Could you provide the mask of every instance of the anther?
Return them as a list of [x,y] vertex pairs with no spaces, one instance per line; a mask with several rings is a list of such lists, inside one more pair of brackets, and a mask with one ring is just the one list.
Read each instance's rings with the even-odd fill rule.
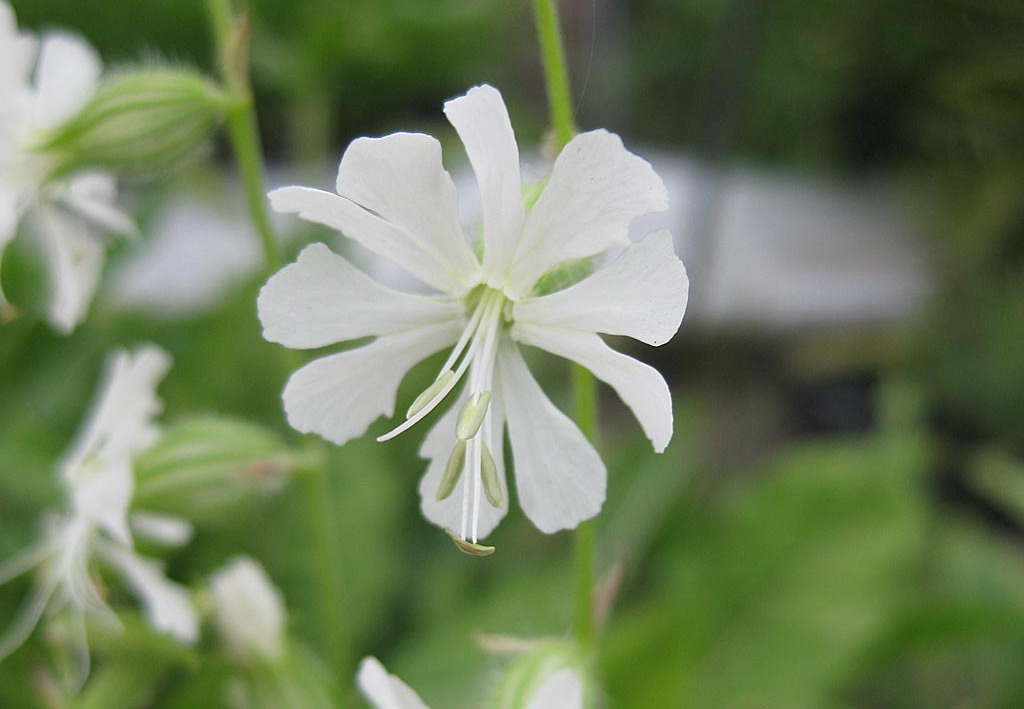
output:
[[437,491],[435,500],[442,501],[450,496],[461,476],[464,466],[466,450],[466,441],[462,440],[458,440],[448,460]]
[[445,387],[454,376],[454,372],[450,369],[445,369],[432,384],[417,397],[410,406],[406,415],[406,419],[411,418],[425,408]]
[[483,485],[483,490],[488,501],[494,508],[501,508],[503,497],[496,465],[489,448],[484,444],[482,448],[481,469],[481,477]]
[[495,547],[470,542],[456,535],[452,530],[445,528],[445,532],[452,540],[460,551],[472,556],[489,556],[494,553]]
[[456,436],[462,440],[469,440],[477,434],[484,420],[492,394],[486,391],[473,396],[467,401],[459,415],[456,425]]

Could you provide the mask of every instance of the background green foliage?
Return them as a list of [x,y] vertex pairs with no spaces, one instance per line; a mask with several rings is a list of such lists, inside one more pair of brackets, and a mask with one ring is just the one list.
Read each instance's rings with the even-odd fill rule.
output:
[[[642,0],[620,3],[564,2],[575,87],[585,86],[578,122],[584,127],[607,125],[638,141],[691,152],[710,160],[755,162],[842,180],[877,179],[913,209],[930,240],[938,287],[928,312],[880,333],[837,366],[804,368],[791,355],[806,344],[804,333],[780,337],[685,328],[666,351],[638,353],[666,372],[676,393],[677,435],[666,454],[654,458],[618,402],[602,390],[609,501],[600,521],[601,570],[625,573],[601,645],[600,680],[609,708],[1020,707],[1024,701],[1024,210],[1024,6],[1015,1]],[[376,653],[435,707],[469,707],[492,687],[509,659],[478,650],[478,632],[534,637],[563,634],[571,611],[568,536],[542,536],[515,510],[492,538],[499,554],[484,561],[460,556],[418,513],[415,486],[422,469],[413,435],[382,446],[364,439],[330,451],[332,500],[341,539],[345,594],[338,600],[359,654]],[[482,80],[501,85],[523,140],[539,140],[546,113],[528,3],[394,0],[253,0],[254,72],[264,138],[274,158],[331,164],[354,135],[440,126],[440,101]],[[54,466],[87,409],[107,350],[149,339],[170,350],[176,363],[162,389],[168,423],[217,412],[286,434],[277,394],[283,382],[279,348],[262,342],[255,316],[256,279],[241,285],[212,312],[184,320],[156,321],[98,306],[71,338],[58,337],[30,315],[0,329],[0,557],[8,557],[36,537],[41,510],[57,502]],[[195,542],[171,559],[171,574],[195,586],[234,554],[260,558],[289,601],[291,629],[304,648],[320,646],[314,587],[319,563],[305,535],[302,476],[246,513],[210,520]],[[68,27],[90,39],[108,62],[167,61],[211,69],[201,3],[155,0],[136,6],[113,0],[22,0],[13,4],[24,27]],[[129,621],[125,635],[100,639],[101,668],[91,683],[122,694],[124,706],[218,706],[227,669],[210,642],[186,652]],[[855,425],[807,426],[802,394],[852,379],[868,417]],[[30,679],[45,647],[38,636],[0,667],[0,706],[37,706]],[[0,617],[10,617],[29,588],[25,578],[0,588]],[[15,253],[3,278],[30,293],[32,278]],[[834,353],[845,341],[826,328],[815,346]],[[542,378],[563,381],[562,362],[542,360]]]

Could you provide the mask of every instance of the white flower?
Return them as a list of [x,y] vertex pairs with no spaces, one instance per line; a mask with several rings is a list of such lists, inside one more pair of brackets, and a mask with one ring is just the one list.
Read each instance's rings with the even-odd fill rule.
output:
[[[53,291],[47,314],[54,327],[67,334],[83,319],[97,287],[105,246],[103,237],[109,232],[134,234],[133,221],[115,205],[116,190],[112,176],[92,171],[64,177],[51,177],[58,157],[37,148],[46,133],[74,115],[92,95],[99,77],[100,63],[94,51],[79,38],[59,33],[46,35],[38,45],[34,37],[19,32],[12,9],[0,0],[0,140],[0,256],[15,235],[21,218],[30,213],[33,227],[44,247]],[[0,290],[0,310],[7,305]]]
[[22,645],[45,612],[70,611],[76,629],[81,657],[87,664],[88,656],[85,640],[85,615],[92,613],[117,621],[94,577],[98,560],[116,569],[142,600],[146,617],[155,628],[185,642],[194,642],[198,635],[198,619],[186,589],[165,578],[161,563],[134,553],[131,527],[139,534],[163,543],[184,543],[191,534],[186,522],[153,515],[140,515],[129,522],[129,509],[133,491],[132,456],[153,442],[159,432],[151,420],[162,408],[154,390],[171,365],[168,355],[155,346],[144,346],[132,353],[123,350],[112,357],[107,380],[78,439],[61,466],[60,476],[68,498],[67,510],[53,517],[43,542],[0,566],[0,584],[35,567],[40,567],[39,582],[31,598],[0,641],[0,660]]
[[[357,676],[357,683],[364,696],[377,709],[429,709],[415,692],[399,678],[389,673],[376,658],[366,657],[361,661]],[[563,668],[549,675],[529,696],[525,705],[516,709],[582,709],[582,685],[577,674],[569,668]]]
[[272,583],[259,563],[247,557],[237,557],[212,576],[210,584],[214,605],[214,620],[219,632],[233,654],[241,659],[256,658],[273,661],[281,657],[284,646],[283,638],[285,617],[284,605],[280,592]]
[[[517,145],[503,100],[497,90],[484,84],[445,104],[445,113],[463,141],[478,182],[484,216],[479,260],[458,222],[455,184],[442,166],[440,144],[428,135],[405,133],[354,140],[341,159],[336,194],[303,187],[286,187],[269,193],[273,209],[333,227],[372,251],[391,260],[442,294],[417,296],[383,287],[322,244],[311,245],[266,283],[257,301],[266,339],[294,348],[312,348],[373,336],[372,343],[318,359],[292,374],[282,396],[290,425],[340,444],[362,433],[380,414],[392,416],[398,384],[413,365],[435,352],[452,348],[434,384],[411,405],[405,422],[377,440],[388,440],[424,418],[466,377],[460,400],[427,434],[420,453],[431,461],[420,486],[423,510],[429,520],[459,533],[456,542],[470,553],[490,553],[492,547],[472,546],[491,531],[508,510],[503,454],[504,428],[508,428],[520,506],[537,527],[547,533],[574,527],[599,512],[605,496],[606,471],[600,457],[575,424],[552,404],[528,370],[517,344],[532,345],[580,363],[617,390],[659,453],[668,444],[673,428],[669,388],[657,370],[609,348],[598,333],[629,336],[651,345],[665,344],[678,329],[686,304],[688,280],[666,231],[630,244],[627,232],[633,217],[667,208],[666,189],[650,164],[626,150],[617,136],[600,129],[576,136],[558,156],[544,190],[528,212],[524,206]],[[616,260],[568,288],[540,296],[533,289],[544,274],[566,261],[598,255],[623,246]]]

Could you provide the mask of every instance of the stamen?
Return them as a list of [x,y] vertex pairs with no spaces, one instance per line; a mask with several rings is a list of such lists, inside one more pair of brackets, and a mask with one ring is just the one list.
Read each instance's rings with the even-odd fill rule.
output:
[[481,476],[483,489],[488,502],[495,508],[501,508],[503,497],[496,465],[489,449],[486,444],[482,444]]
[[491,398],[491,394],[488,390],[469,397],[458,417],[456,425],[456,437],[462,440],[468,440],[476,436],[484,420]]
[[461,538],[448,528],[445,528],[445,532],[453,541],[459,550],[469,555],[479,557],[492,555],[495,551],[495,547],[474,543]]
[[448,384],[455,374],[451,369],[445,369],[429,387],[419,394],[407,410],[406,419],[413,417],[429,404],[438,393]]
[[446,499],[450,496],[462,474],[466,455],[466,441],[458,440],[449,458],[437,491],[435,500],[442,501]]
[[[481,346],[479,338],[474,338],[452,377],[440,386],[433,398],[404,422],[390,431],[378,437],[376,442],[384,442],[393,438],[407,430],[424,418],[437,406],[458,383],[466,372]],[[488,323],[500,312],[501,304],[500,293],[494,298],[483,298],[477,310],[487,310]],[[473,321],[479,322],[485,315],[478,318],[474,313]]]

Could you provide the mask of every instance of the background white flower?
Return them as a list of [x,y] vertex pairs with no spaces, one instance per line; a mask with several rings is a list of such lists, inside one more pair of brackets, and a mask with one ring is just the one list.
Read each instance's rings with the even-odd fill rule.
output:
[[[570,528],[598,513],[604,500],[606,471],[599,456],[574,423],[551,403],[527,368],[517,345],[533,345],[582,364],[615,389],[636,416],[657,452],[663,451],[672,435],[671,399],[665,380],[654,369],[608,347],[598,333],[629,336],[651,345],[665,344],[677,330],[686,305],[688,280],[666,231],[630,244],[627,228],[635,217],[668,207],[664,185],[648,163],[625,149],[617,136],[601,129],[577,135],[558,156],[542,193],[529,211],[524,207],[518,149],[500,92],[486,84],[446,103],[445,112],[464,143],[480,189],[483,212],[482,259],[478,260],[458,221],[454,182],[442,166],[440,144],[428,135],[404,133],[354,140],[341,159],[336,194],[303,187],[287,187],[270,193],[272,207],[333,228],[396,263],[442,294],[417,296],[383,287],[322,244],[311,245],[263,286],[258,303],[265,338],[289,347],[309,349],[373,335],[371,344],[315,360],[292,375],[282,396],[290,425],[340,444],[362,433],[381,414],[392,416],[398,384],[413,364],[442,349],[453,348],[434,384],[411,405],[405,422],[378,440],[388,440],[421,420],[466,378],[460,402],[438,421],[420,450],[431,461],[421,484],[424,514],[433,522],[459,533],[453,539],[472,554],[493,551],[476,544],[506,514],[508,501],[502,452],[504,429],[509,432],[520,504],[533,523],[545,533]],[[550,294],[537,294],[534,287],[545,274],[567,261],[595,256],[621,246],[619,258],[572,286]]]
[[37,566],[41,568],[36,590],[0,641],[0,660],[22,644],[47,610],[51,615],[66,610],[71,613],[83,662],[88,659],[85,631],[85,614],[96,614],[117,622],[94,578],[98,561],[114,567],[142,600],[145,615],[152,626],[184,642],[194,642],[198,636],[198,620],[187,590],[164,577],[161,563],[135,553],[131,529],[160,543],[185,543],[192,530],[186,521],[151,515],[140,516],[137,527],[129,513],[133,489],[132,456],[153,442],[159,433],[152,419],[162,408],[154,390],[171,365],[168,354],[150,344],[133,352],[119,351],[112,356],[106,382],[78,438],[61,467],[61,479],[68,498],[68,509],[52,518],[43,542],[0,566],[0,584]]
[[[429,709],[415,692],[399,678],[389,673],[375,657],[366,657],[361,661],[357,676],[358,687],[370,703],[377,709]],[[537,689],[530,694],[525,705],[516,709],[582,709],[582,685],[576,672],[568,668],[563,668],[544,680]]]
[[[60,33],[50,33],[39,40],[18,31],[14,13],[8,4],[0,1],[0,95],[4,97],[0,112],[0,258],[26,213],[30,215],[31,227],[44,245],[52,291],[48,314],[52,326],[65,333],[70,332],[84,317],[97,287],[108,233],[131,234],[136,230],[132,220],[115,204],[116,190],[113,177],[99,171],[52,177],[57,158],[37,148],[46,133],[74,115],[92,95],[100,74],[100,62],[94,51],[78,37]],[[0,291],[0,306],[7,305]]]
[[281,657],[284,647],[285,608],[281,593],[273,584],[260,564],[249,557],[237,557],[211,577],[210,586],[214,604],[213,613],[217,629],[233,654],[240,659],[260,659],[272,661]]

